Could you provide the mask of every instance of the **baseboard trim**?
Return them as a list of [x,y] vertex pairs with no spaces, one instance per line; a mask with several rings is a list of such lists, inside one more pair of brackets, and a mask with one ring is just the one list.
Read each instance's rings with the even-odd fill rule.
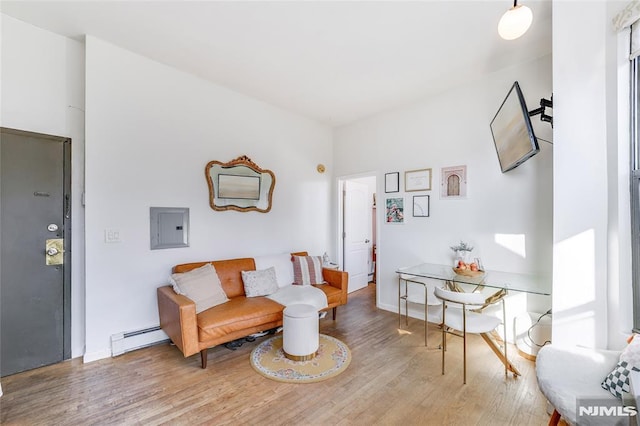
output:
[[115,357],[134,350],[140,349],[169,341],[168,335],[158,326],[140,330],[129,332],[118,333],[111,336],[111,355]]
[[83,357],[83,363],[88,363],[99,360],[109,358],[111,357],[111,350],[109,349],[104,349],[104,350],[92,352],[90,353],[85,353]]

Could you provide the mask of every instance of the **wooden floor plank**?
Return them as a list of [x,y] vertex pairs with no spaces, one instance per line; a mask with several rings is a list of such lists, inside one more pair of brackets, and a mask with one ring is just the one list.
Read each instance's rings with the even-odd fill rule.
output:
[[534,363],[516,355],[512,347],[510,358],[523,375],[515,379],[512,374],[505,378],[503,365],[479,336],[470,336],[468,343],[468,384],[462,385],[462,342],[456,336],[448,339],[446,375],[441,375],[441,354],[437,347],[441,334],[436,324],[429,327],[429,348],[424,347],[423,321],[409,318],[409,326],[399,330],[397,314],[375,309],[375,284],[350,295],[348,305],[339,308],[337,322],[328,317],[320,321],[320,331],[346,342],[352,353],[351,365],[341,375],[323,382],[307,384],[289,384],[269,380],[256,373],[249,363],[250,353],[266,336],[233,351],[221,346],[209,350],[209,366],[205,371],[200,368],[198,355],[186,358],[173,346],[164,344],[131,352],[118,357],[84,364],[78,359],[2,378],[3,396],[0,400],[0,424],[5,425],[89,425],[191,425],[195,424],[230,425],[373,425],[547,425],[546,401],[537,388]]

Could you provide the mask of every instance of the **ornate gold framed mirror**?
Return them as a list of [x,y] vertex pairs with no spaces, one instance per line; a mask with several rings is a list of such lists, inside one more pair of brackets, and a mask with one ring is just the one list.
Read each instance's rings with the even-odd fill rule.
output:
[[262,169],[247,156],[241,156],[235,159],[225,163],[218,161],[210,161],[205,168],[205,173],[209,189],[209,199],[211,208],[217,211],[234,210],[243,212],[250,211],[257,211],[265,214],[270,211],[272,204],[272,196],[276,179],[274,173],[269,170]]

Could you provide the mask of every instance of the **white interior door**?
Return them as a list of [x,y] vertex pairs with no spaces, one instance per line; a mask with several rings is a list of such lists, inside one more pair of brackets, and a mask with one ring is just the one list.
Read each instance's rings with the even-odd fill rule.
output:
[[368,186],[363,183],[351,181],[345,181],[344,192],[344,218],[343,222],[344,268],[349,274],[349,282],[348,291],[352,292],[367,286],[369,270],[369,257],[371,242],[371,207],[369,201]]

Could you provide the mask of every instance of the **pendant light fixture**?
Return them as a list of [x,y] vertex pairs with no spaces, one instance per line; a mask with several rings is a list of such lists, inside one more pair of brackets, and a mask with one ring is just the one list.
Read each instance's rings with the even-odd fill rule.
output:
[[498,32],[501,37],[506,40],[513,40],[518,38],[524,34],[529,28],[533,19],[533,15],[531,9],[526,6],[517,4],[517,0],[514,0],[513,7],[506,11],[499,21],[498,28]]

